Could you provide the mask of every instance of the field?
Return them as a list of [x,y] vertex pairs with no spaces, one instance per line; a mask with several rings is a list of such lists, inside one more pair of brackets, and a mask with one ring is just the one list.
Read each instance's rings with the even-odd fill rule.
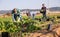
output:
[[[47,29],[49,23],[50,24],[51,23],[51,19],[53,19],[53,24],[54,24],[53,27],[54,28],[54,26],[58,25],[60,23],[60,14],[59,13],[56,13],[56,14],[54,13],[53,14],[52,13],[51,14],[49,13],[47,14],[49,21],[48,20],[44,22],[44,21],[40,21],[41,18],[43,17],[41,15],[37,15],[35,16],[35,20],[32,20],[32,18],[30,18],[29,20],[27,16],[23,16],[23,20],[19,22],[17,21],[17,22],[13,22],[11,16],[5,18],[0,17],[0,32],[8,32],[11,33],[11,37],[15,37],[13,36],[13,33],[15,33],[14,35],[17,37],[19,36],[16,36],[16,35],[19,35],[19,32],[22,31],[22,35],[23,37],[27,37],[28,34],[33,34],[34,31],[36,36],[37,33],[39,31],[40,32],[41,30],[43,30],[42,32],[44,32],[44,29]],[[16,33],[18,33],[16,34]],[[28,33],[27,33],[28,32]],[[21,35],[21,34],[20,34]],[[26,35],[26,36],[25,36]]]

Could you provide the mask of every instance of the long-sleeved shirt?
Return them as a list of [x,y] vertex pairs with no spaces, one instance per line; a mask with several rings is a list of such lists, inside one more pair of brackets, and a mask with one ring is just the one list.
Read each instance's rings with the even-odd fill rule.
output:
[[43,13],[46,14],[46,7],[42,7],[41,10],[43,10]]

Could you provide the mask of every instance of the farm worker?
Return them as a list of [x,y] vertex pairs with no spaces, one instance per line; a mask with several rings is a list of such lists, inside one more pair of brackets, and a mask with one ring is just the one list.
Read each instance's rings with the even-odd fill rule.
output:
[[12,11],[12,18],[14,22],[17,20],[17,9],[15,7]]
[[32,17],[33,20],[35,16],[35,15],[33,12]]
[[48,26],[47,30],[50,31],[52,30],[52,24],[50,24],[52,23],[48,24]]
[[[17,15],[19,19],[21,19],[20,13],[15,7],[12,11],[12,17],[14,22],[17,21]],[[21,20],[19,20],[19,21],[20,21]]]
[[30,20],[31,15],[29,11],[27,11],[26,15],[27,15]]
[[52,19],[48,25],[47,30],[50,31],[52,30],[52,26],[53,24]]
[[43,19],[46,19],[46,8],[44,4],[42,4],[42,7],[40,11],[43,15]]

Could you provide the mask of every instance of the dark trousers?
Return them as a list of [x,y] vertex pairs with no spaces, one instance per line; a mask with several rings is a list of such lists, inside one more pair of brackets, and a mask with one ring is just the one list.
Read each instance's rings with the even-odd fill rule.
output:
[[14,14],[14,19],[17,20],[17,14]]
[[43,18],[42,16],[43,21],[46,21],[47,17],[46,16],[46,12],[41,14],[43,14]]
[[46,16],[46,12],[41,13],[43,14],[43,15],[42,19],[46,19],[47,17]]
[[47,19],[46,18],[46,14],[43,14],[43,18]]

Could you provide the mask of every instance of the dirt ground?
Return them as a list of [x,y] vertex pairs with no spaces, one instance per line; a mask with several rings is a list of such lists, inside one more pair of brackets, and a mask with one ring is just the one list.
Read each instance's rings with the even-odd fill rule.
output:
[[36,32],[28,34],[30,35],[25,35],[25,37],[60,37],[60,24],[59,24],[55,26],[54,26],[52,30],[51,31],[43,30]]

